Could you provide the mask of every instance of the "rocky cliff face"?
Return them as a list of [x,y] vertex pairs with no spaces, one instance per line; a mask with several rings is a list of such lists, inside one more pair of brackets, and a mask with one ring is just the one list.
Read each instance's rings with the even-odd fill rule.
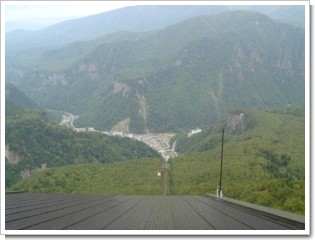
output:
[[245,114],[242,112],[237,112],[235,113],[231,113],[228,117],[226,127],[227,131],[231,133],[242,132],[246,131],[245,130]]
[[12,151],[11,152],[8,145],[6,145],[5,148],[5,157],[7,162],[11,164],[18,164],[21,158],[20,157],[18,154]]

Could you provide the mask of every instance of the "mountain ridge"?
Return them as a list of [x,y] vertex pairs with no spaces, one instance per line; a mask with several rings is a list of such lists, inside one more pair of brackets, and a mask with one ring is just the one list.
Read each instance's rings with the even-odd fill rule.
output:
[[[130,131],[135,132],[143,132],[147,127],[151,132],[176,131],[182,128],[191,128],[207,124],[219,118],[232,109],[253,107],[268,108],[287,105],[304,106],[304,29],[278,23],[259,13],[244,11],[236,11],[212,16],[199,16],[148,34],[138,35],[131,42],[125,39],[106,42],[85,55],[67,69],[53,72],[36,70],[31,71],[27,82],[22,82],[12,71],[8,71],[7,78],[25,85],[21,87],[42,105],[54,109],[60,109],[80,115],[77,124],[94,126],[98,129],[108,130],[122,120],[130,118]],[[193,107],[192,103],[199,106],[199,110]],[[114,109],[120,109],[119,113]]]
[[[164,27],[170,24],[173,24],[193,15],[204,13],[215,13],[227,10],[221,6],[143,6],[139,6],[133,6],[125,7],[107,12],[70,20],[55,24],[42,30],[36,31],[21,31],[24,36],[24,40],[21,41],[21,37],[19,32],[12,32],[7,34],[7,47],[23,48],[27,47],[57,45],[68,43],[80,40],[88,40],[118,31],[148,31]],[[101,22],[104,26],[100,31],[98,26]]]
[[[137,6],[131,6],[102,13],[79,18],[68,20],[58,23],[37,31],[14,31],[8,32],[7,36],[9,40],[7,45],[17,48],[33,47],[39,45],[52,45],[64,43],[68,43],[72,41],[86,40],[90,39],[114,32],[126,30],[131,31],[145,31],[162,28],[168,25],[174,24],[188,18],[203,14],[214,14],[227,11],[242,10],[258,11],[275,19],[288,20],[296,22],[300,22],[304,21],[304,6],[252,6],[234,6],[206,5],[202,6],[194,5],[156,6],[141,5]],[[100,30],[96,28],[100,22],[106,27]],[[51,41],[41,42],[46,39]]]

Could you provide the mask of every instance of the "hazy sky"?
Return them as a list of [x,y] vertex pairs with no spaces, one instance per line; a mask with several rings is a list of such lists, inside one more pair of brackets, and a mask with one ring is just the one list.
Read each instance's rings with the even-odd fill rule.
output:
[[6,32],[17,29],[36,30],[46,27],[55,23],[70,19],[96,14],[116,9],[127,6],[144,5],[167,5],[183,5],[185,4],[190,5],[190,3],[204,5],[208,1],[131,1],[133,0],[125,1],[86,1],[13,1],[9,1],[1,1],[1,8],[3,3],[5,7],[5,22]]
[[5,16],[6,28],[6,32],[18,28],[31,29],[37,29],[58,22],[73,18],[81,17],[91,15],[108,11],[126,6],[135,5],[135,2],[127,1],[79,1],[75,2],[65,1],[54,1],[50,2],[44,1],[36,1],[30,2],[22,1],[18,2],[7,1],[5,4]]
[[162,5],[175,5],[192,4],[190,3],[203,5],[208,1],[131,1],[133,0],[125,1],[110,0],[108,1],[34,1],[13,1],[1,1],[1,8],[4,4],[5,14],[5,22],[6,32],[17,29],[36,30],[58,22],[66,20],[100,13],[128,6],[143,5]]
[[132,2],[111,1],[77,2],[42,2],[38,1],[34,2],[29,2],[29,3],[22,1],[17,4],[12,4],[8,3],[5,8],[5,17],[6,21],[28,20],[48,18],[54,18],[61,17],[59,18],[70,17],[77,17],[95,14],[119,8],[128,5],[132,5]]
[[[1,1],[1,14],[4,5],[5,14],[1,16],[1,21],[5,20],[5,30],[6,32],[18,29],[37,30],[46,27],[55,23],[71,19],[100,13],[112,10],[126,6],[143,5],[166,5],[182,5],[201,4],[199,5],[211,4],[212,1],[130,1],[85,1],[13,1]],[[245,2],[249,3],[254,1]],[[219,4],[225,3],[223,2]]]

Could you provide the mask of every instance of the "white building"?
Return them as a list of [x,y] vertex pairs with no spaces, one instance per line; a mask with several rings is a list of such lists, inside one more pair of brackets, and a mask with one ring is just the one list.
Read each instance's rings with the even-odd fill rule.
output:
[[122,137],[124,135],[122,134],[124,133],[115,131],[113,132],[112,133],[113,136],[118,136]]
[[203,131],[199,128],[198,128],[191,130],[187,135],[188,137],[192,136],[192,135]]

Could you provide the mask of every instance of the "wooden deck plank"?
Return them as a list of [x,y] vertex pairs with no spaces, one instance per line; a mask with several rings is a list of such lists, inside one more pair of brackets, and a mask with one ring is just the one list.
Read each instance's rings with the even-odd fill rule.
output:
[[79,197],[76,196],[72,197],[57,198],[49,199],[42,199],[39,201],[34,201],[30,203],[28,202],[24,202],[20,203],[20,205],[6,209],[6,215],[18,214],[21,213],[29,212],[42,211],[39,209],[45,210],[55,206],[63,206],[66,204],[76,204],[77,202],[88,201],[92,198],[90,197]]
[[21,215],[19,216],[20,218],[12,220],[11,215],[8,215],[11,219],[7,219],[6,215],[6,229],[24,229],[31,226],[50,220],[75,212],[92,207],[100,203],[101,202],[103,197],[98,196],[100,197],[96,198],[91,198],[87,203],[85,198],[83,202],[67,206],[58,206],[58,205],[53,208],[48,209],[45,211],[41,211],[38,213],[33,213],[34,215],[30,216],[31,213],[27,213],[27,215]]
[[18,207],[31,206],[39,204],[44,202],[45,203],[55,201],[58,199],[62,200],[75,197],[68,194],[68,196],[64,196],[41,194],[43,195],[38,194],[34,194],[34,196],[30,196],[29,194],[23,193],[23,196],[19,196],[19,194],[6,194],[6,195],[5,199],[6,203],[5,209],[14,209]]
[[[115,205],[88,218],[82,221],[70,226],[64,229],[69,230],[77,230],[84,229],[95,230],[106,229],[106,227],[122,215],[129,211],[130,209],[131,208],[137,204],[140,204],[141,202],[145,197],[143,196],[134,196],[136,197],[128,198],[127,200]],[[122,197],[120,198],[124,199],[127,197]]]
[[79,205],[83,205],[92,201],[103,198],[103,196],[98,196],[85,199],[87,198],[81,199],[81,198],[76,200],[76,201],[65,202],[61,204],[59,202],[55,202],[55,203],[46,207],[41,207],[30,210],[22,211],[10,214],[10,213],[6,214],[6,221],[10,221],[17,220],[30,217],[46,214],[60,210],[65,209],[66,209]]
[[139,201],[139,204],[135,204],[122,215],[121,215],[114,221],[107,225],[105,229],[110,230],[120,230],[122,225],[123,227],[124,225],[124,230],[131,230],[135,229],[144,230],[148,217],[151,213],[152,209],[156,206],[157,201],[156,197],[148,196],[141,201]]
[[211,230],[215,229],[211,224],[201,217],[200,216],[183,198],[183,196],[173,196],[171,200],[172,200],[172,205],[174,209],[174,212],[176,227],[183,230],[187,229],[188,230]]
[[84,208],[80,211],[73,212],[45,222],[34,225],[26,229],[31,230],[31,229],[44,230],[49,229],[54,230],[70,228],[74,225],[77,224],[82,224],[83,221],[92,217],[111,208],[116,207],[120,204],[129,199],[133,197],[129,196],[124,198],[111,196],[107,198],[104,197],[97,205],[93,206],[90,208]]
[[155,199],[156,203],[154,208],[149,212],[152,213],[148,215],[147,221],[145,226],[144,229],[155,230],[161,230],[159,229],[169,230],[176,229],[175,224],[176,224],[173,213],[174,211],[172,207],[171,198],[168,197],[166,198],[162,196],[160,197],[155,197]]
[[[183,198],[187,203],[192,208],[213,227],[214,229],[223,230],[229,229],[230,230],[247,230],[252,229],[239,221],[230,217],[230,216],[221,212],[217,210],[215,203],[216,202],[212,202],[212,204],[205,204],[204,202],[200,201],[194,197],[190,197],[184,196]],[[231,212],[231,209],[227,210]]]
[[283,225],[281,225],[277,223],[271,219],[266,219],[259,216],[251,211],[252,213],[248,212],[244,207],[240,206],[238,207],[240,208],[235,208],[235,206],[228,204],[220,199],[213,198],[209,197],[204,197],[198,196],[197,199],[209,206],[213,207],[222,214],[228,216],[232,219],[234,219],[243,224],[247,226],[251,229],[268,230],[290,230],[290,228]]
[[209,196],[125,196],[93,195],[49,194],[18,193],[6,195],[6,209],[5,214],[6,230],[22,229],[35,230],[142,230],[232,230],[258,229],[277,230],[304,229],[304,224],[262,212]]

